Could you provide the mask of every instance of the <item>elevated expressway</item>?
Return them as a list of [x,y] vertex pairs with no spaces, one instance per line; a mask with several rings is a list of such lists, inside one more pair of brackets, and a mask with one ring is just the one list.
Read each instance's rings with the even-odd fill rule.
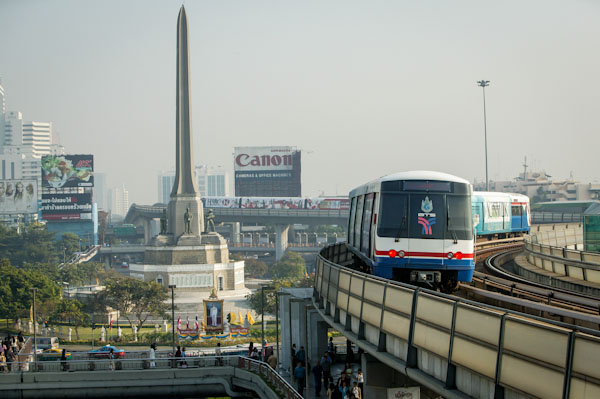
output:
[[[339,331],[377,361],[448,398],[526,398],[600,398],[600,368],[596,366],[600,355],[600,332],[479,303],[364,274],[345,267],[352,262],[352,254],[344,244],[336,244],[323,249],[318,257],[313,304],[319,314],[329,326]],[[369,386],[369,369],[363,362],[366,377],[365,386]]]
[[[280,259],[288,246],[287,237],[289,226],[293,224],[336,225],[346,226],[349,210],[319,210],[297,209],[262,209],[240,208],[212,208],[215,215],[215,223],[234,223],[238,222],[245,223],[256,223],[273,225],[275,229],[275,243],[276,259]],[[125,218],[125,222],[144,227],[146,244],[152,240],[151,220],[160,218],[166,208],[166,204],[144,205],[132,204]]]

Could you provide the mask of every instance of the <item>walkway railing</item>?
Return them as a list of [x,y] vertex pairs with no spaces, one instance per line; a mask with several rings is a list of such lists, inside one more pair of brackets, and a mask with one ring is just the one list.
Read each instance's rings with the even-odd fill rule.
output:
[[532,231],[531,235],[525,237],[525,247],[527,259],[529,263],[542,269],[556,273],[561,275],[595,283],[600,283],[600,253],[583,251],[575,249],[570,249],[567,247],[573,247],[578,248],[583,241],[582,231],[578,228],[572,228],[568,229],[560,229],[541,231]]
[[317,259],[317,270],[315,284],[315,305],[328,323],[380,361],[403,372],[416,381],[439,388],[441,382],[447,389],[443,396],[452,395],[455,389],[469,396],[511,397],[513,392],[540,398],[583,398],[600,397],[600,369],[596,365],[600,352],[600,333],[595,331],[479,303],[364,274],[341,266],[351,262],[351,254],[343,243],[324,248]]
[[[18,373],[25,372],[29,373],[86,372],[114,371],[127,370],[180,369],[214,367],[231,367],[246,370],[258,375],[271,384],[271,388],[276,389],[282,397],[293,399],[301,399],[302,397],[286,380],[266,363],[237,355],[225,356],[189,356],[184,358],[162,357],[153,359],[143,358],[130,359],[126,358],[118,359],[100,359],[40,361],[35,362],[27,361],[20,361],[8,363],[12,373]],[[22,359],[32,357],[30,353],[23,355]],[[0,385],[4,374],[0,371]],[[5,369],[5,373],[10,372]]]

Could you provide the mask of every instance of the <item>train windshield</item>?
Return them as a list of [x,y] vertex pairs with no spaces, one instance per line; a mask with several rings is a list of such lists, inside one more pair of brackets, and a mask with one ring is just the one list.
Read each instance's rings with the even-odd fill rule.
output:
[[466,195],[449,195],[434,193],[412,193],[408,194],[382,193],[378,229],[378,236],[383,237],[406,238],[470,240],[473,238],[471,215],[471,208],[470,197]]
[[378,235],[382,237],[394,237],[399,238],[404,237],[408,237],[408,195],[404,194],[383,194],[381,198],[380,214],[378,228]]
[[446,238],[454,238],[460,240],[473,240],[473,232],[471,207],[472,205],[469,196],[453,196],[447,195],[448,215],[447,220],[448,224],[447,229],[450,235],[451,236]]

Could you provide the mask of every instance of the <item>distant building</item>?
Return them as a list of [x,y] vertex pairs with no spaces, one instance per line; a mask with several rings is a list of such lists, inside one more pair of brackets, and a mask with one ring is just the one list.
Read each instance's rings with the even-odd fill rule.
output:
[[129,200],[128,191],[123,184],[121,187],[113,188],[109,190],[111,201],[111,206],[110,210],[113,215],[125,216],[129,209]]
[[[490,181],[490,191],[520,193],[529,196],[533,202],[562,201],[579,201],[600,199],[600,183],[581,183],[575,180],[571,177],[567,179],[557,180],[552,180],[552,176],[543,171],[539,172],[525,172],[511,181]],[[477,183],[473,186],[475,190],[485,190],[485,183]]]
[[107,185],[106,174],[102,173],[94,172],[94,201],[97,205],[99,211],[102,210],[106,211],[108,208]]
[[168,204],[170,197],[171,191],[174,185],[175,173],[174,171],[166,172],[164,171],[159,174],[157,181],[158,185],[157,200],[158,203]]
[[228,172],[218,167],[212,167],[205,165],[198,165],[194,170],[199,190],[202,197],[229,196],[230,194],[230,176]]

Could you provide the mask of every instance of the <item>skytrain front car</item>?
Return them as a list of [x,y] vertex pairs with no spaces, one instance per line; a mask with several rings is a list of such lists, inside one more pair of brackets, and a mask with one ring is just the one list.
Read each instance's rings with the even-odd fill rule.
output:
[[471,282],[474,269],[474,240],[471,202],[472,186],[467,180],[445,173],[426,171],[410,171],[388,175],[358,187],[350,192],[351,204],[349,222],[348,245],[356,255],[362,269],[380,277],[421,285],[451,293],[459,282]]

